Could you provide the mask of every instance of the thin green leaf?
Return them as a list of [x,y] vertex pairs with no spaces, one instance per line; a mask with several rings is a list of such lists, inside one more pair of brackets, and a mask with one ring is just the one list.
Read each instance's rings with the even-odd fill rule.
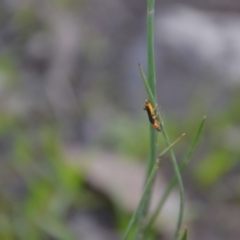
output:
[[135,223],[138,218],[143,206],[146,195],[149,189],[152,185],[153,180],[154,180],[159,163],[161,157],[165,154],[186,134],[182,134],[181,136],[170,145],[160,154],[159,155],[157,160],[154,166],[148,179],[147,183],[145,187],[141,198],[137,208],[128,225],[127,229],[123,238],[123,240],[126,240],[129,235]]
[[185,134],[184,132],[180,137],[171,144],[163,151],[159,154],[158,158],[160,158],[169,150],[180,140],[181,140],[182,137],[186,135]]
[[[178,233],[181,227],[182,222],[183,218],[184,208],[184,190],[182,181],[179,168],[177,164],[176,158],[174,153],[172,149],[170,152],[171,159],[176,177],[179,184],[180,200],[180,206],[179,215],[177,223],[177,226],[175,234],[175,239],[179,238],[178,237]],[[148,84],[148,82],[141,65],[139,64],[140,71],[146,88],[150,99],[154,105],[155,107],[156,105],[150,87]],[[169,137],[165,129],[162,117],[161,116],[160,112],[157,108],[157,115],[161,123],[162,134],[163,134],[164,139],[168,146],[171,144],[170,141]]]
[[[156,101],[156,77],[155,68],[154,45],[154,12],[155,0],[148,0],[147,3],[147,52],[148,56],[147,60],[148,64],[148,83],[155,103]],[[151,170],[154,165],[157,154],[157,150],[156,141],[157,134],[155,130],[152,128],[150,128],[150,157],[148,161],[147,169],[146,173],[145,184],[151,173]],[[143,227],[145,224],[145,219],[148,212],[149,206],[150,201],[152,193],[152,186],[150,186],[143,204],[143,207],[139,215],[137,226],[136,238],[141,238],[141,234],[140,232]],[[153,179],[152,184],[153,186],[154,180],[154,179]]]
[[203,128],[205,124],[206,118],[206,116],[204,116],[200,124],[197,132],[193,141],[190,146],[188,150],[180,167],[181,171],[183,171],[188,164],[191,156],[198,142],[202,132]]
[[[174,186],[176,185],[177,181],[176,175],[175,177],[173,177],[169,184],[160,201],[155,212],[149,221],[149,222],[146,227],[146,234],[145,239],[148,239],[150,231],[150,230],[155,222],[165,203]],[[203,128],[205,124],[206,116],[204,116],[200,124],[196,134],[183,160],[181,166],[180,164],[180,169],[181,173],[184,171],[189,162],[191,156],[198,142],[202,132]]]
[[146,194],[149,189],[150,188],[153,181],[155,177],[156,172],[159,164],[159,161],[157,161],[153,168],[149,177],[147,183],[145,187],[141,198],[137,208],[131,219],[129,223],[126,231],[124,235],[123,240],[126,240],[136,221],[139,216],[139,215],[142,210],[142,209],[144,202]]
[[143,70],[143,68],[141,64],[139,63],[138,63],[140,71],[145,87],[147,91],[150,102],[155,106],[156,106],[155,98],[154,97],[150,87],[148,83],[148,80]]
[[147,43],[148,61],[148,78],[151,89],[155,98],[156,95],[156,81],[155,66],[154,47],[154,12],[155,0],[148,0],[147,9]]
[[183,234],[183,235],[181,239],[182,240],[187,240],[188,232],[186,227]]

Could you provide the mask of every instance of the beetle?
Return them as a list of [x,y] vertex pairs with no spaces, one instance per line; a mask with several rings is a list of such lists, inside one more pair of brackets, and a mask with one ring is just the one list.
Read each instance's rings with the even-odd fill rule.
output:
[[158,120],[154,109],[151,103],[149,102],[151,101],[146,100],[145,103],[144,110],[146,110],[148,115],[149,120],[152,125],[157,131],[161,131],[161,124]]

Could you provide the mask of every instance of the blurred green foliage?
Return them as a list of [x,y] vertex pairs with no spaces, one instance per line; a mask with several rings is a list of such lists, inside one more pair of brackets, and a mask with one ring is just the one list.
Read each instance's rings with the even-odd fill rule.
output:
[[149,137],[148,130],[149,132],[149,127],[147,115],[145,121],[141,118],[132,117],[121,114],[116,116],[107,126],[106,130],[101,134],[99,136],[96,141],[96,145],[100,146],[106,149],[111,149],[111,151],[115,151],[121,154],[124,154],[145,161],[148,156],[149,142]]
[[16,68],[12,59],[7,55],[2,54],[1,56],[0,54],[0,72],[1,80],[2,82],[0,84],[9,85],[13,85],[15,82],[16,84],[17,72]]
[[238,87],[233,91],[231,101],[227,101],[226,105],[222,108],[218,109],[217,111],[213,111],[214,114],[211,115],[210,121],[208,121],[207,128],[204,141],[202,144],[202,149],[201,158],[196,165],[192,174],[193,178],[198,186],[203,187],[208,187],[215,183],[217,183],[220,178],[234,169],[239,162],[240,158],[240,146],[239,148],[240,135],[238,134],[240,131],[240,116],[236,109],[239,109],[240,97],[238,93]]
[[5,155],[1,155],[1,174],[0,211],[0,239],[4,240],[15,239],[45,239],[44,236],[51,236],[57,239],[76,239],[72,232],[68,228],[66,220],[67,215],[70,208],[79,204],[81,196],[85,191],[81,188],[82,184],[82,180],[79,174],[64,161],[61,151],[61,146],[57,132],[53,126],[44,125],[32,132],[18,121],[12,115],[1,115],[0,120],[0,137],[1,145],[5,147]]

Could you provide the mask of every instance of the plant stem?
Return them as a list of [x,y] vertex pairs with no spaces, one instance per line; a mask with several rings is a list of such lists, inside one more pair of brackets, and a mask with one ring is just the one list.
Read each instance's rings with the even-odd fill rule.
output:
[[[171,180],[160,201],[158,205],[156,210],[153,215],[150,219],[149,222],[146,227],[146,234],[144,239],[147,240],[149,237],[150,231],[152,227],[163,207],[167,199],[173,188],[176,184],[177,183],[177,179],[175,175]],[[192,142],[182,162],[180,166],[180,172],[182,173],[185,169],[189,162],[191,156],[198,142],[200,137],[205,123],[206,117],[204,116],[199,126],[193,141]]]
[[[180,198],[180,206],[178,219],[177,223],[177,227],[175,232],[174,239],[176,240],[178,239],[178,235],[180,230],[183,218],[184,208],[184,190],[182,180],[178,166],[175,156],[174,152],[171,148],[170,152],[171,160],[173,165],[174,171],[176,175],[179,186]],[[162,130],[164,138],[166,141],[168,145],[170,145],[170,141],[167,133],[162,126]]]
[[148,179],[143,191],[141,198],[136,210],[131,219],[129,223],[126,231],[124,235],[123,240],[125,240],[128,238],[129,234],[142,211],[147,193],[152,186],[152,183],[154,180],[157,170],[161,157],[175,145],[185,134],[182,134],[180,137],[171,144],[163,151],[159,154],[157,161],[155,161],[155,164],[151,170],[151,172]]
[[148,76],[149,84],[153,95],[155,99],[156,97],[156,80],[155,67],[154,48],[154,10],[155,0],[148,0],[147,17],[147,32],[148,50]]
[[[148,0],[147,15],[147,31],[148,51],[148,81],[153,97],[156,103],[156,80],[155,69],[154,48],[154,8],[155,0]],[[148,163],[148,167],[146,179],[147,179],[154,164],[157,154],[156,142],[156,138],[157,132],[150,125],[150,132],[151,136],[150,147],[151,151],[150,158]],[[149,200],[151,197],[151,193],[148,198]]]
[[[180,206],[179,213],[175,235],[174,239],[176,239],[177,240],[178,236],[181,226],[183,218],[184,208],[184,190],[182,181],[179,169],[175,156],[174,152],[171,148],[170,155],[171,159],[176,177],[179,185],[180,199]],[[149,85],[146,77],[144,73],[140,64],[139,65],[141,74],[145,85],[149,95],[150,99],[153,103],[155,106],[156,104],[153,94]],[[156,108],[157,116],[161,123],[162,134],[163,134],[164,139],[168,146],[171,144],[166,130],[165,129],[164,123],[159,110],[157,109]]]
[[124,236],[123,239],[124,240],[126,240],[127,239],[132,228],[134,224],[139,216],[139,214],[141,214],[143,206],[145,203],[145,198],[147,197],[147,193],[149,190],[155,177],[156,172],[159,164],[159,161],[156,161],[155,166],[154,165],[150,174],[147,182],[144,189],[142,196],[138,205],[137,209],[131,219]]
[[[147,38],[148,64],[148,81],[155,103],[156,101],[156,80],[155,69],[154,48],[154,10],[155,0],[148,0],[147,13]],[[157,144],[156,140],[157,138],[157,134],[156,130],[151,127],[153,126],[150,126],[150,157],[148,163],[146,177],[145,183],[146,182],[151,172],[151,170],[157,157]],[[141,214],[139,215],[138,226],[137,235],[135,236],[141,236],[140,232],[141,230],[144,226],[144,220],[148,212],[149,206],[150,201],[152,193],[152,187],[153,186],[151,186],[146,194],[146,197],[143,206]],[[153,180],[152,184],[153,185],[154,181]]]

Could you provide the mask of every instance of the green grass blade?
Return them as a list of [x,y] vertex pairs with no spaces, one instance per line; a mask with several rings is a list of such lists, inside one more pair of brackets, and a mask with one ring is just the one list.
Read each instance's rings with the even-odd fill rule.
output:
[[123,240],[125,240],[127,239],[129,234],[137,219],[139,215],[142,210],[143,205],[144,203],[145,197],[147,192],[151,186],[156,174],[157,169],[159,164],[159,161],[156,161],[156,163],[153,168],[149,177],[146,185],[144,189],[143,194],[141,198],[137,208],[129,223],[126,231],[124,235]]
[[[149,221],[149,222],[146,227],[146,235],[145,239],[148,239],[150,232],[150,230],[155,222],[165,203],[174,186],[176,185],[177,181],[176,175],[175,177],[173,177],[169,184],[160,201],[155,212]],[[183,160],[181,166],[180,164],[180,169],[181,173],[184,171],[189,162],[191,156],[198,142],[202,132],[203,128],[205,124],[206,117],[204,116],[200,124],[196,134]]]
[[[148,83],[150,87],[152,94],[152,96],[156,102],[156,78],[155,69],[154,46],[154,12],[155,0],[148,0],[147,3],[147,43],[148,65]],[[157,134],[155,130],[150,126],[150,157],[148,161],[145,182],[145,184],[150,175],[152,167],[153,167],[157,156],[157,152],[156,139]],[[141,236],[140,230],[144,228],[145,222],[144,220],[148,212],[150,199],[151,199],[152,191],[152,186],[150,186],[145,198],[142,210],[139,215],[137,226],[137,232],[136,237]],[[152,183],[153,184],[154,183],[154,179]]]
[[184,170],[185,168],[188,164],[191,156],[198,142],[202,132],[203,128],[205,124],[206,118],[206,116],[204,116],[200,124],[197,132],[193,141],[188,150],[180,167],[180,168]]
[[165,154],[186,134],[182,134],[180,137],[171,144],[160,154],[159,155],[157,160],[154,166],[148,179],[147,183],[145,187],[141,198],[137,208],[128,225],[127,229],[123,238],[123,240],[126,240],[134,225],[137,220],[140,213],[144,204],[144,201],[146,197],[146,195],[149,189],[152,185],[153,180],[154,180],[159,163],[161,157]]
[[188,234],[187,228],[185,228],[183,235],[181,239],[182,240],[187,240]]
[[180,137],[168,146],[165,150],[160,153],[158,157],[159,159],[168,151],[180,140],[181,140],[182,137],[186,135],[185,134],[184,132]]
[[154,47],[154,10],[155,0],[148,0],[147,13],[147,44],[148,44],[147,48],[148,52],[148,78],[150,87],[153,93],[154,98],[155,100],[156,92],[156,81],[155,66]]
[[[173,150],[171,150],[170,153],[172,163],[177,180],[179,184],[180,200],[179,215],[178,219],[177,224],[175,235],[175,239],[179,238],[178,237],[178,234],[180,230],[183,218],[184,208],[184,190],[182,181],[179,168],[177,164],[176,158]],[[147,79],[141,66],[142,65],[139,65],[140,71],[145,85],[149,95],[150,99],[155,106],[156,106],[151,89],[148,83]],[[165,129],[162,117],[161,116],[160,112],[157,108],[157,115],[161,123],[162,134],[163,134],[164,139],[168,146],[171,144],[170,141],[167,131]]]
[[139,63],[138,63],[140,71],[145,87],[147,91],[150,102],[155,106],[156,106],[156,102],[150,87],[148,83],[147,77],[146,76],[143,70],[143,68],[141,64]]

